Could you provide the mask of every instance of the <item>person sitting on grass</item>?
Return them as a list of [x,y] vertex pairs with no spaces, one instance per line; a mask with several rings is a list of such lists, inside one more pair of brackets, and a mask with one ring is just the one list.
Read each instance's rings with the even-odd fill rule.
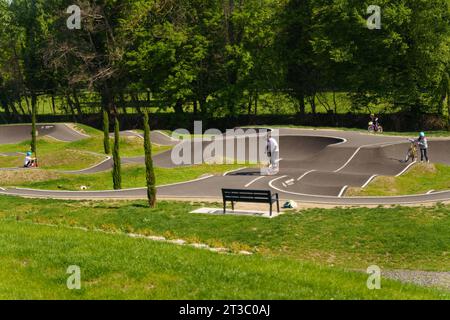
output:
[[429,146],[428,145],[428,141],[424,132],[421,132],[418,139],[416,140],[419,146],[421,154],[421,162],[424,162],[425,159],[427,163],[429,163],[428,150]]
[[24,168],[30,168],[34,166],[35,166],[36,159],[32,157],[32,152],[27,152],[26,155],[24,162]]

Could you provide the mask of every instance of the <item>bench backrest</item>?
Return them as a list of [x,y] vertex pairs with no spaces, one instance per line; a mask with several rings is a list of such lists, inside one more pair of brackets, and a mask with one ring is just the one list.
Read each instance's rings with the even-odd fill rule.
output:
[[231,189],[222,189],[222,192],[224,200],[233,201],[245,201],[266,202],[270,202],[272,198],[271,190],[253,190]]

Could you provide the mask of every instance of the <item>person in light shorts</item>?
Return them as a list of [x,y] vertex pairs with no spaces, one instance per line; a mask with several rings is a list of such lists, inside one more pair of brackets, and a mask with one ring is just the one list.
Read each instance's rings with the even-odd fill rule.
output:
[[280,155],[279,145],[276,139],[272,137],[271,132],[269,132],[267,138],[268,138],[267,145],[267,154],[270,159],[270,167],[268,167],[274,171],[278,172],[279,168],[279,160],[280,162],[279,153]]

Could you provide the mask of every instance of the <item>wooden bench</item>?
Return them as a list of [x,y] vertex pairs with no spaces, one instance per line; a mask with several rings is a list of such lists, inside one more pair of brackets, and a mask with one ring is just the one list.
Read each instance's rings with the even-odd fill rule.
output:
[[265,203],[270,204],[270,216],[272,216],[273,208],[273,204],[276,203],[277,205],[277,212],[280,213],[279,197],[278,193],[274,194],[269,190],[254,190],[232,189],[222,189],[223,201],[224,215],[226,212],[226,208],[227,202],[231,202],[232,206],[232,210],[234,211],[234,202],[259,203]]

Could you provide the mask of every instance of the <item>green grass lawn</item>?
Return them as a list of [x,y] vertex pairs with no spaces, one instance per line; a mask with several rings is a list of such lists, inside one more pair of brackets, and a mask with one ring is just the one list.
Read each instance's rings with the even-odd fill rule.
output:
[[[266,219],[255,217],[189,214],[190,211],[203,205],[177,202],[159,202],[157,209],[148,209],[143,202],[128,202],[110,201],[106,202],[37,200],[8,197],[0,197],[0,219],[83,227],[108,231],[131,233],[165,237],[169,239],[183,239],[193,243],[204,243],[214,247],[222,247],[229,248],[236,252],[245,250],[273,257],[283,257],[323,265],[365,270],[369,266],[375,264],[384,269],[400,269],[442,271],[448,271],[450,263],[450,206],[405,208],[401,207],[395,208],[312,209],[295,213],[289,213],[273,219]],[[214,205],[219,208],[221,204]],[[208,206],[213,204],[202,204]]]
[[[76,124],[75,128],[84,133],[90,135],[90,138],[77,141],[71,143],[67,146],[73,149],[88,151],[92,152],[103,153],[103,132],[93,128],[80,124]],[[129,157],[140,156],[144,154],[143,148],[143,139],[139,137],[135,136],[129,136],[125,137],[121,137],[120,142],[120,152],[122,157]],[[153,145],[153,153],[156,154],[172,149],[170,146],[161,146]],[[110,138],[111,146],[113,145],[114,139]]]
[[[2,248],[0,282],[0,299],[450,299],[450,294],[433,289],[427,289],[386,280],[382,282],[382,290],[369,291],[366,286],[367,274],[347,272],[339,268],[326,268],[285,258],[264,257],[259,255],[249,256],[224,255],[187,247],[158,243],[142,239],[133,239],[123,236],[57,228],[2,221],[0,225],[0,244]],[[81,290],[68,290],[66,285],[69,275],[65,272],[71,264],[81,268]]]
[[[37,154],[40,167],[44,169],[67,170],[77,170],[89,167],[103,160],[106,157],[91,153],[75,148],[71,148],[70,143],[59,142],[47,137],[38,138],[37,147]],[[30,141],[25,141],[17,144],[0,145],[0,152],[20,152],[25,153],[29,151]],[[0,167],[22,167],[24,156],[13,156],[11,157],[0,157]]]
[[10,168],[19,167],[22,165],[24,160],[23,157],[15,156],[1,156],[0,154],[0,168]]
[[[73,174],[63,174],[55,172],[38,170],[33,171],[15,172],[0,172],[0,186],[9,187],[23,187],[39,189],[56,190],[80,190],[80,186],[86,186],[90,190],[109,190],[113,189],[112,179],[110,171],[87,175]],[[181,167],[168,169],[155,167],[155,173],[157,185],[163,185],[192,180],[200,177],[206,174],[221,174],[231,170],[237,169],[242,167],[242,165],[211,165],[206,164],[189,167]],[[146,187],[145,172],[145,167],[140,165],[124,165],[122,168],[122,188]]]
[[439,164],[416,164],[405,174],[399,177],[378,177],[367,187],[363,189],[359,188],[352,188],[347,191],[346,196],[390,196],[416,194],[421,194],[426,193],[432,190],[438,191],[450,189],[450,166]]

